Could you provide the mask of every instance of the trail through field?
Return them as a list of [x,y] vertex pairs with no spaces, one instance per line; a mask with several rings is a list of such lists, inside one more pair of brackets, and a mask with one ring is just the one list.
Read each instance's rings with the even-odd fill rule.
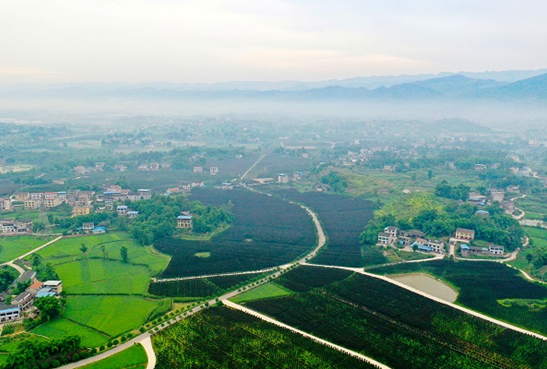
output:
[[419,290],[387,277],[366,272],[361,268],[354,268],[337,266],[310,264],[306,263],[305,265],[317,267],[330,268],[335,268],[347,270],[374,278],[380,279],[387,282],[437,302],[451,307],[460,311],[498,325],[515,331],[521,333],[532,336],[541,340],[547,341],[547,337],[531,331],[515,326],[464,307],[451,303]]
[[22,259],[56,242],[62,238],[62,236],[60,236],[32,250],[31,251],[12,260],[4,263],[0,265],[7,265],[14,268],[15,269],[22,275],[25,271],[26,270],[14,263],[17,259]]
[[256,274],[260,273],[264,273],[273,271],[277,269],[277,267],[272,267],[270,268],[262,269],[260,270],[240,272],[223,273],[219,274],[215,274],[196,276],[182,277],[159,279],[154,277],[152,280],[157,283],[166,282],[176,281],[189,280],[206,278],[221,277],[239,275]]
[[376,361],[373,359],[354,351],[348,349],[325,340],[278,321],[267,316],[230,301],[225,301],[225,305],[234,309],[236,309],[267,322],[288,330],[296,333],[319,343],[364,361],[381,369],[391,369],[388,366]]
[[265,154],[264,154],[241,176],[240,181],[242,181],[251,170],[267,155]]

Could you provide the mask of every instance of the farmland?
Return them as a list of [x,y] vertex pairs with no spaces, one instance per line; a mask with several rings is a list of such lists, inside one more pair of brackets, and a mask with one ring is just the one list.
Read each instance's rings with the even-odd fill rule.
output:
[[310,207],[318,214],[328,238],[327,246],[312,261],[312,263],[356,267],[365,265],[380,264],[388,262],[379,251],[371,247],[363,247],[359,242],[359,235],[373,215],[371,202],[344,196],[315,192],[300,193],[295,190],[278,191],[280,196],[302,203]]
[[153,301],[147,300],[134,296],[69,296],[67,300],[67,307],[62,317],[114,337],[136,328],[146,322],[148,317],[157,309],[162,305],[160,301]]
[[456,303],[496,318],[543,334],[547,334],[547,309],[536,309],[533,301],[542,302],[547,300],[547,287],[525,280],[518,271],[500,263],[484,262],[452,262],[440,260],[423,263],[403,264],[371,269],[370,272],[383,275],[420,272],[428,273],[444,280],[459,289],[459,295]]
[[231,299],[233,302],[238,303],[257,300],[270,298],[283,296],[290,295],[292,292],[274,283],[267,283],[254,288],[236,296]]
[[120,369],[145,369],[148,363],[148,359],[145,351],[142,345],[138,344],[126,349],[119,353],[95,363],[84,366],[83,369],[113,369],[111,368]]
[[222,307],[206,310],[180,322],[156,335],[152,338],[158,361],[156,369],[167,369],[187,367],[200,368],[244,368],[257,369],[278,367],[289,368],[372,368],[370,365],[286,330],[264,322],[241,312]]
[[14,236],[10,237],[4,237],[0,239],[0,263],[10,261],[50,241],[53,237],[22,236],[21,236]]
[[58,318],[54,320],[39,326],[31,331],[31,333],[55,339],[60,339],[70,335],[77,335],[81,337],[83,346],[88,347],[97,347],[109,340],[109,337],[106,335],[79,324],[63,318]]
[[[377,279],[355,274],[344,280],[305,292],[272,299],[253,301],[245,304],[250,308],[264,313],[292,326],[371,357],[394,368],[428,367],[441,368],[491,368],[542,367],[547,365],[547,344],[541,341],[489,323]],[[291,277],[297,281],[298,273]],[[306,279],[302,278],[301,283],[306,284]],[[316,274],[315,278],[320,280],[320,275]]]
[[149,293],[158,296],[179,297],[190,298],[194,297],[198,298],[209,297],[227,290],[234,289],[251,280],[259,278],[264,273],[251,273],[249,274],[234,275],[184,280],[179,280],[163,282],[152,282],[149,287]]
[[[192,241],[169,238],[160,239],[154,246],[162,252],[173,256],[162,276],[167,278],[239,271],[257,270],[289,262],[304,254],[312,248],[317,236],[310,217],[303,209],[274,197],[243,190],[233,190],[229,191],[201,189],[193,192],[191,198],[208,205],[217,206],[232,202],[235,220],[230,228],[220,234],[213,236],[210,241]],[[204,258],[195,255],[204,252],[210,253],[210,257]]]

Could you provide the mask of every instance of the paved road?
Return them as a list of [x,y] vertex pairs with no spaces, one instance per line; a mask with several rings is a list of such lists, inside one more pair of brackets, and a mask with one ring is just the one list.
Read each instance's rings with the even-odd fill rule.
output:
[[170,278],[161,279],[155,278],[151,278],[155,282],[165,282],[185,280],[218,277],[240,275],[253,274],[264,273],[274,271],[278,267],[274,267],[270,268],[252,271],[239,272],[235,272],[218,274],[203,275],[197,276],[184,277]]
[[[112,349],[92,357],[59,367],[59,369],[73,369],[82,367],[101,360],[111,356],[131,347],[136,344],[141,344],[147,353],[149,362],[148,363],[147,369],[153,369],[156,364],[156,357],[151,345],[149,333],[145,333]],[[151,353],[148,351],[151,350]]]
[[12,260],[1,264],[0,265],[8,265],[16,269],[20,274],[20,275],[24,273],[25,269],[15,264],[14,262],[19,259],[22,259],[46,247],[56,242],[62,238],[62,236],[60,236],[32,250],[31,251]]
[[356,352],[317,337],[293,327],[285,324],[260,313],[227,300],[225,303],[228,307],[239,310],[253,316],[269,323],[299,334],[312,340],[341,352],[359,359],[377,367],[383,369],[389,369],[391,368],[371,358]]
[[485,315],[453,303],[444,300],[419,290],[387,277],[366,272],[361,268],[355,268],[335,266],[324,265],[306,264],[312,266],[330,268],[337,268],[351,271],[371,277],[383,280],[387,282],[435,301],[474,316],[506,328],[525,334],[529,335],[544,341],[547,341],[547,337],[531,331],[521,328],[499,320]]

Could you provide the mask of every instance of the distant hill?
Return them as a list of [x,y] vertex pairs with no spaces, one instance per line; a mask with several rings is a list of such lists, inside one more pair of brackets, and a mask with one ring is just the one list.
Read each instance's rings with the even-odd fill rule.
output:
[[477,97],[486,97],[501,100],[547,100],[547,73],[541,75],[529,78],[498,87],[488,89],[478,92]]

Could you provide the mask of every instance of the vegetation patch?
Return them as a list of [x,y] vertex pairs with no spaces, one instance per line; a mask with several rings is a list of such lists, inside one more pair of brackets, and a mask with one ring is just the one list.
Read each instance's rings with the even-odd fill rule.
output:
[[240,303],[250,301],[290,295],[293,292],[285,288],[274,283],[267,283],[254,288],[236,296],[230,299],[236,303]]
[[247,302],[249,308],[262,312],[292,326],[371,357],[393,368],[495,368],[542,367],[547,365],[547,346],[542,341],[501,327],[413,293],[382,280],[355,274],[341,281],[305,292],[277,298]]
[[208,258],[212,255],[211,254],[210,252],[200,252],[193,255],[200,258]]
[[301,266],[284,274],[276,280],[276,283],[295,292],[306,292],[314,288],[323,287],[332,283],[340,281],[348,277],[353,274],[353,272],[341,269],[333,268],[324,268],[309,266]]
[[14,236],[10,237],[3,237],[0,241],[0,264],[17,258],[29,252],[53,239],[52,237],[21,236]]
[[32,330],[31,333],[55,339],[60,339],[70,335],[77,335],[81,338],[83,346],[90,347],[97,347],[108,341],[109,337],[96,331],[75,322],[62,318],[58,318],[48,322]]
[[134,296],[69,296],[63,317],[94,329],[114,337],[138,327],[146,323],[147,319],[162,303],[156,301],[146,300],[142,298]]
[[509,306],[497,302],[501,300],[547,300],[547,287],[527,280],[522,277],[519,271],[502,264],[493,262],[465,261],[452,262],[448,260],[435,260],[425,263],[408,263],[370,269],[371,273],[384,275],[421,272],[428,273],[447,282],[455,287],[460,291],[458,296],[457,303],[495,318],[547,335],[547,309],[531,310],[525,305],[513,303]]
[[362,361],[289,331],[262,321],[242,312],[223,307],[209,309],[194,315],[154,335],[152,339],[157,358],[156,369],[166,369],[192,367],[197,368],[247,368],[252,369],[275,368],[321,368],[325,369],[344,368],[359,368],[368,369],[374,367]]
[[165,282],[155,282],[150,284],[149,289],[149,293],[160,296],[179,297],[197,297],[201,298],[211,296],[221,291],[221,290],[213,284],[203,279],[199,279],[178,280]]
[[[232,202],[233,206],[234,221],[229,229],[212,237],[210,241],[190,241],[166,237],[156,242],[155,247],[162,252],[173,256],[162,276],[166,278],[184,276],[190,276],[241,271],[258,270],[279,265],[294,260],[313,248],[316,238],[315,230],[308,214],[301,208],[272,196],[268,196],[245,190],[223,190],[199,189],[192,192],[192,198],[208,205],[218,206]],[[196,257],[196,253],[211,253],[209,258]],[[252,239],[252,242],[244,242],[245,239]]]
[[120,369],[145,369],[147,366],[148,358],[144,349],[141,344],[136,344],[127,349],[95,363],[84,366],[83,369],[113,369],[111,368]]
[[305,204],[317,213],[328,238],[327,246],[312,260],[313,263],[331,265],[338,265],[354,267],[359,267],[364,265],[381,264],[386,263],[387,259],[375,248],[363,248],[359,241],[359,236],[363,229],[372,217],[372,206],[370,202],[349,197],[318,192],[312,192],[300,193],[295,190],[278,191],[280,196]]

